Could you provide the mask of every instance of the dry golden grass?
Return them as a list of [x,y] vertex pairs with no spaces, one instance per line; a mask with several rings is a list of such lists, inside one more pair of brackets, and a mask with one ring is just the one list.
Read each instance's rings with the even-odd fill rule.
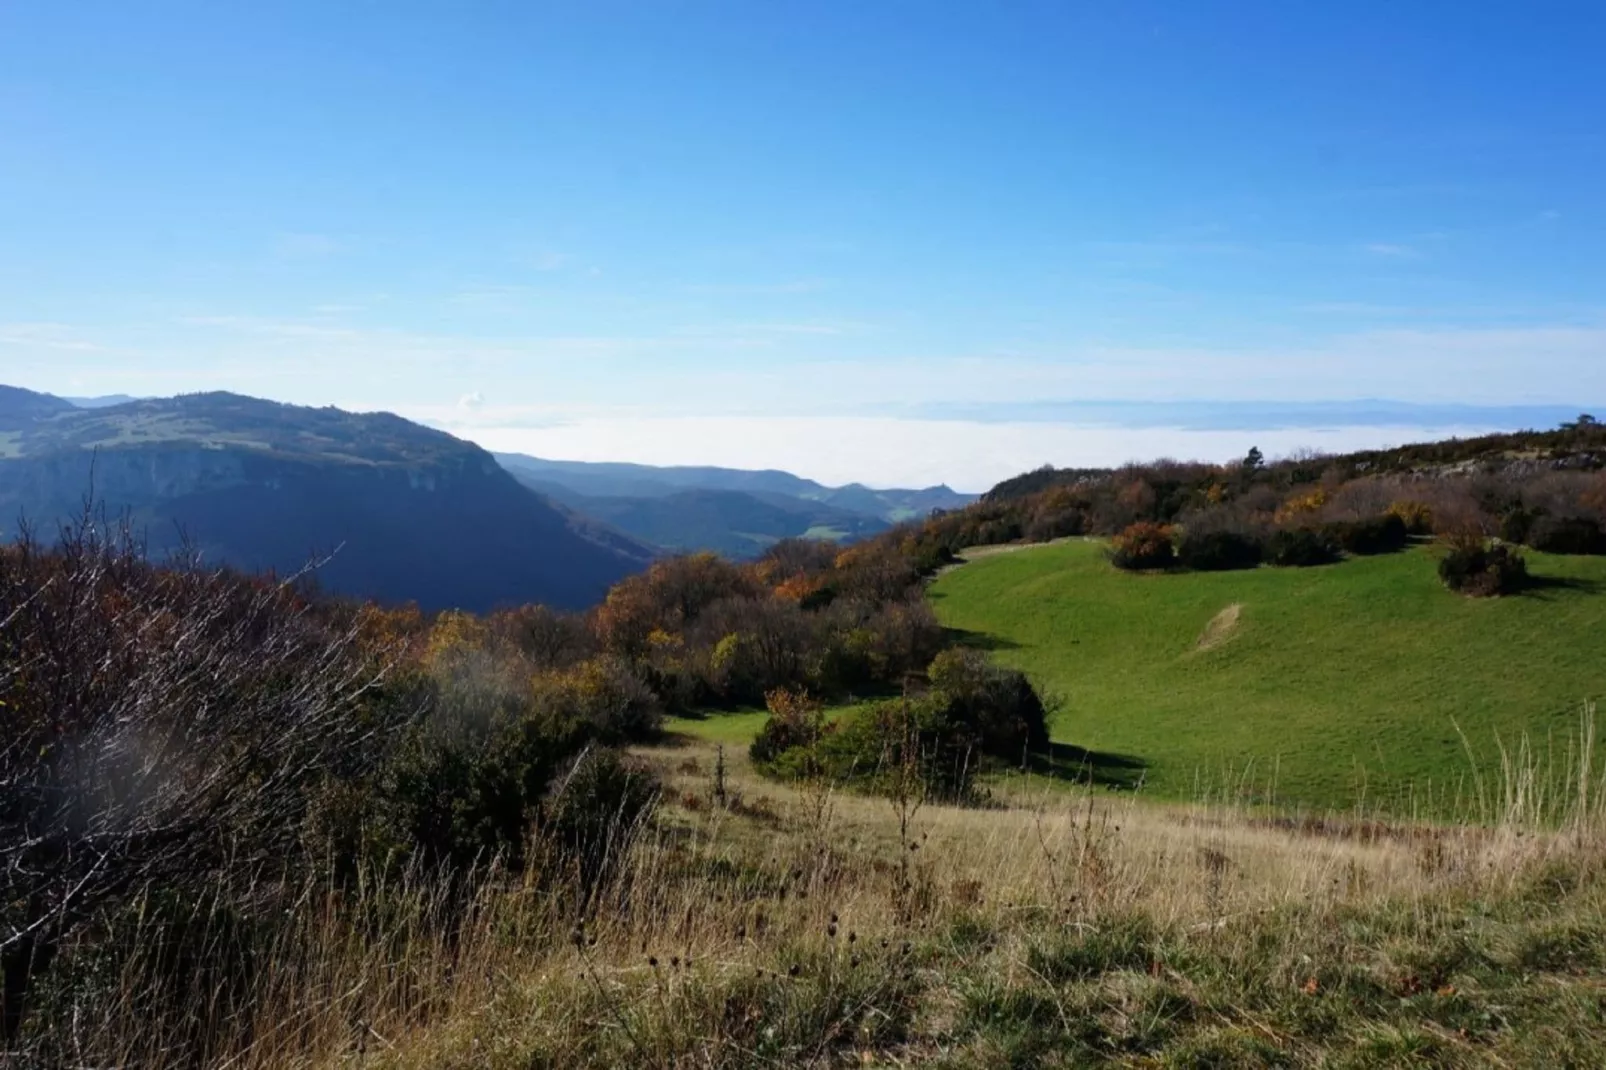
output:
[[[726,806],[714,805],[714,744],[643,751],[665,773],[665,805],[633,847],[617,883],[586,906],[561,882],[488,882],[469,904],[453,906],[429,881],[306,895],[295,925],[250,978],[252,1021],[217,1022],[216,1035],[234,1037],[203,1061],[226,1066],[682,1066],[1131,1064],[1135,1065],[1381,1065],[1423,1057],[1440,1065],[1541,1065],[1539,1051],[1600,1052],[1604,957],[1579,948],[1606,932],[1605,834],[1599,769],[1586,759],[1567,799],[1542,795],[1543,773],[1509,755],[1506,783],[1488,793],[1486,821],[1455,826],[1386,824],[1357,817],[1299,818],[1220,805],[1153,805],[1128,795],[1005,781],[993,810],[921,806],[760,780],[740,754],[727,753]],[[129,1022],[112,1007],[81,1026],[83,1055],[103,1066],[163,1050],[162,1022]],[[1477,951],[1458,958],[1443,949],[1475,936]]]

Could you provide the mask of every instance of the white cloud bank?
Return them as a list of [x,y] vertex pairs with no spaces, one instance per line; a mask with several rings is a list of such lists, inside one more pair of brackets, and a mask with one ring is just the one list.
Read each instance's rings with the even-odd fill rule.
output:
[[945,482],[959,490],[982,492],[1003,479],[1050,462],[1058,466],[1101,466],[1162,457],[1224,461],[1240,458],[1254,445],[1273,457],[1304,449],[1342,451],[1486,432],[1494,428],[1347,427],[1238,431],[1072,426],[1060,424],[917,420],[871,417],[685,417],[603,417],[546,427],[503,427],[445,428],[495,451],[518,452],[559,460],[622,461],[663,465],[711,464],[745,468],[780,468],[832,485],[856,481],[878,486],[922,486]]

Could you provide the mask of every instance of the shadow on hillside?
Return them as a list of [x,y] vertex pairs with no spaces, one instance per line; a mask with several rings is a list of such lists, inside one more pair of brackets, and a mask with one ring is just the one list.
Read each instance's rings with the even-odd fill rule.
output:
[[950,644],[976,650],[991,651],[1020,649],[1020,644],[1008,639],[987,633],[952,627],[943,628],[945,638]]
[[1517,594],[1522,597],[1533,597],[1542,600],[1547,600],[1551,592],[1568,591],[1592,595],[1601,593],[1606,587],[1601,581],[1590,578],[1549,576],[1530,573]]
[[1148,766],[1142,759],[1133,756],[1089,750],[1072,744],[1051,742],[1048,750],[1031,755],[1027,767],[1032,773],[1072,782],[1097,785],[1117,790],[1133,790],[1140,786]]

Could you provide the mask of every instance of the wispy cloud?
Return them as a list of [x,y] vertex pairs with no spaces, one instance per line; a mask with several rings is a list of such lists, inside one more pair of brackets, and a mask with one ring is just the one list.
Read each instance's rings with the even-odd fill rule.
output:
[[1367,252],[1376,256],[1395,259],[1420,259],[1424,256],[1421,251],[1414,246],[1396,243],[1375,242],[1365,244],[1363,248]]
[[54,323],[11,323],[0,325],[0,345],[4,345],[70,352],[105,352],[106,347],[90,341],[72,327]]
[[330,235],[310,232],[285,232],[275,236],[272,247],[275,255],[283,259],[318,259],[328,257],[343,251],[345,247],[343,243]]
[[[542,421],[597,409],[666,417],[859,415],[922,418],[976,407],[1079,404],[1106,398],[1178,403],[1225,398],[1261,403],[1365,397],[1397,398],[1426,405],[1606,405],[1606,318],[1521,326],[1377,326],[1384,309],[1362,308],[1371,329],[1325,331],[1294,343],[1225,341],[1213,346],[1138,346],[1062,340],[995,350],[862,355],[879,337],[873,325],[821,319],[706,324],[614,335],[451,333],[357,326],[337,318],[205,315],[143,326],[123,336],[140,342],[145,376],[180,389],[222,388],[315,404],[346,403],[363,394],[389,407],[439,405],[445,419],[499,427],[491,410],[540,403]],[[92,392],[155,393],[153,382],[132,382],[131,350],[97,353],[97,334],[61,324],[0,324],[4,367],[38,388],[63,390],[73,375],[95,380]],[[476,394],[496,402],[458,404]],[[1527,373],[1535,365],[1548,369],[1542,380]]]
[[694,326],[678,329],[673,333],[683,337],[732,338],[784,335],[834,337],[862,332],[869,329],[867,324],[851,321],[798,321],[794,322],[742,322]]
[[911,418],[990,423],[1061,423],[1070,425],[1128,428],[1169,428],[1187,430],[1235,430],[1316,429],[1342,427],[1488,428],[1553,427],[1577,415],[1577,404],[1519,405],[1405,402],[1377,399],[1327,401],[1234,401],[1050,400],[1001,403],[950,403],[887,409],[882,411]]
[[833,280],[811,278],[780,282],[762,283],[693,284],[682,286],[683,292],[701,295],[784,295],[817,293],[831,288],[834,284]]
[[924,486],[943,482],[960,490],[980,492],[1008,477],[1044,465],[1112,465],[1164,456],[1222,462],[1242,457],[1252,444],[1273,458],[1308,448],[1329,451],[1388,446],[1433,437],[1417,427],[1338,427],[1261,430],[1193,430],[1178,428],[1113,428],[1044,423],[990,423],[861,416],[745,416],[658,418],[635,415],[494,426],[455,431],[491,449],[562,459],[632,461],[656,464],[718,464],[783,469],[833,485],[859,480],[877,486]]
[[533,287],[519,284],[482,284],[462,287],[445,299],[453,305],[486,307],[513,308],[526,302],[537,292]]

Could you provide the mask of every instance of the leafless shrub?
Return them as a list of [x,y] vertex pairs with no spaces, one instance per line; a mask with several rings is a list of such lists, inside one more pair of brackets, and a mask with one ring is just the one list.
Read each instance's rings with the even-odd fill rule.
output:
[[313,789],[330,774],[358,772],[388,724],[377,706],[367,701],[383,669],[359,651],[351,631],[317,615],[291,582],[247,578],[193,568],[151,568],[126,529],[102,530],[88,510],[48,551],[30,536],[0,551],[0,903],[0,959],[5,1039],[14,1038],[23,1021],[29,991],[75,931],[89,919],[151,885],[180,889],[215,882],[222,871],[244,873],[279,867],[293,854]]

